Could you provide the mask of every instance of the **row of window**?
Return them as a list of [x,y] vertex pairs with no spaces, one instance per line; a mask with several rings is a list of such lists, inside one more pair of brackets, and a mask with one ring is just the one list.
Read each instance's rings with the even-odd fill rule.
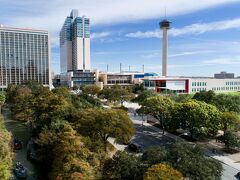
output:
[[214,91],[223,91],[236,90],[240,90],[240,86],[237,86],[233,87],[215,87],[211,89]]
[[192,92],[197,92],[206,91],[206,88],[192,88]]
[[207,82],[192,82],[192,86],[207,86]]
[[240,80],[239,82],[235,81],[233,82],[226,82],[226,85],[240,85]]

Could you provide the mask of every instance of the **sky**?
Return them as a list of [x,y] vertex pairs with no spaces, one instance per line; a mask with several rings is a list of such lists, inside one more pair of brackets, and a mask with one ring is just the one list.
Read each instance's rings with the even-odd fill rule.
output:
[[240,77],[240,0],[202,0],[200,1],[192,0],[90,0],[12,0],[0,0],[0,24],[13,27],[44,29],[50,31],[51,35],[52,59],[52,69],[56,75],[60,70],[59,33],[65,19],[70,13],[72,9],[78,9],[81,16],[83,15],[91,19],[91,62],[92,68],[97,68],[101,70],[106,70],[108,65],[110,71],[119,71],[119,65],[122,64],[123,70],[128,70],[141,71],[144,64],[145,72],[155,72],[161,75],[162,47],[162,33],[159,28],[159,21],[166,18],[172,22],[169,32],[168,43],[168,75],[175,76],[211,76],[215,73],[222,71],[232,72]]

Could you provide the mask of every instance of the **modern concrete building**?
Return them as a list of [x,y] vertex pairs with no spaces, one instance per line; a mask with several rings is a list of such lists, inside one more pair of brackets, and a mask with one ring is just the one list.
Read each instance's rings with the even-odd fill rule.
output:
[[219,79],[204,77],[148,77],[150,78],[145,78],[143,79],[145,88],[150,89],[152,89],[160,93],[165,93],[169,92],[176,93],[184,93],[188,94],[193,93],[204,91],[208,91],[211,90],[217,93],[227,92],[231,92],[240,91],[240,79],[237,78],[233,79]]
[[219,73],[214,74],[214,78],[219,79],[230,79],[235,77],[234,74],[234,73],[221,72]]
[[91,72],[90,57],[90,20],[87,18],[78,16],[78,10],[72,10],[71,14],[66,19],[62,27],[60,34],[60,51],[61,73],[61,82],[71,88],[75,85],[80,85],[91,84],[95,83],[95,76],[94,72]]
[[48,31],[41,30],[27,29],[6,27],[0,26],[0,89],[5,89],[10,84],[21,84],[28,81],[36,81],[42,84],[47,87],[51,87],[51,67],[50,69],[51,59],[50,36]]
[[118,86],[124,87],[133,86],[134,84],[138,84],[142,83],[142,79],[145,77],[153,77],[158,75],[154,73],[150,73],[132,72],[123,72],[119,73],[109,72],[100,72],[98,76],[98,84],[101,83],[102,83],[102,86],[100,84],[100,87],[104,87],[110,88],[115,85],[120,85]]
[[170,28],[170,24],[171,22],[167,20],[164,20],[159,23],[160,27],[160,30],[161,28],[163,32],[162,39],[162,76],[167,76],[167,60],[168,50],[167,52],[168,44],[168,37],[167,32]]

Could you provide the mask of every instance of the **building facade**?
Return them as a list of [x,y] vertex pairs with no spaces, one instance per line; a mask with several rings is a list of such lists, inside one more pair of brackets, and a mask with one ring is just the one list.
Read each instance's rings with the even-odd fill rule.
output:
[[133,72],[129,71],[127,72],[123,72],[119,73],[113,72],[100,72],[97,79],[98,83],[102,83],[102,86],[99,87],[105,87],[110,88],[115,85],[118,85],[122,87],[127,87],[135,85],[133,84],[138,84],[142,83],[142,79],[145,77],[153,77],[158,75],[155,73],[151,73]]
[[90,55],[90,20],[87,18],[78,16],[78,10],[72,10],[71,15],[66,18],[64,23],[60,32],[60,52],[61,74],[61,80],[65,86],[66,85],[71,88],[75,85],[80,85],[91,84],[95,83],[95,78],[94,72],[91,72]]
[[143,79],[145,88],[154,90],[161,93],[168,92],[179,93],[183,93],[187,94],[199,92],[203,91],[207,91],[211,90],[217,93],[228,92],[233,92],[240,91],[240,80],[239,78],[229,79],[217,79],[213,78],[195,77],[166,77],[151,77],[149,78],[145,78]]
[[64,73],[68,71],[81,70],[89,70],[91,69],[90,62],[90,21],[88,18],[82,17],[78,17],[78,11],[73,9],[69,17],[67,17],[60,32],[60,54],[61,68],[61,72]]
[[42,84],[47,87],[51,87],[51,72],[50,65],[51,61],[50,36],[48,31],[28,29],[15,28],[5,27],[0,27],[0,89],[5,89],[10,84],[20,84],[24,83],[28,81],[36,81]]
[[234,73],[221,72],[219,73],[214,74],[214,78],[219,79],[227,79],[234,78],[235,77]]

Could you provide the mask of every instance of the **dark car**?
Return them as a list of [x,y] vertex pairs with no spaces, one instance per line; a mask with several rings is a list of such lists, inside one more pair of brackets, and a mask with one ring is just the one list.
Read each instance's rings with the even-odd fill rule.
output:
[[234,176],[238,179],[240,179],[240,172],[239,172]]
[[23,148],[22,142],[18,139],[14,138],[13,142],[13,146],[14,150],[19,150]]
[[135,143],[131,143],[128,145],[128,149],[134,152],[140,153],[141,151],[142,153],[142,148],[139,144]]
[[20,162],[16,162],[15,168],[14,171],[15,175],[19,178],[23,179],[27,178],[28,175],[27,170]]

